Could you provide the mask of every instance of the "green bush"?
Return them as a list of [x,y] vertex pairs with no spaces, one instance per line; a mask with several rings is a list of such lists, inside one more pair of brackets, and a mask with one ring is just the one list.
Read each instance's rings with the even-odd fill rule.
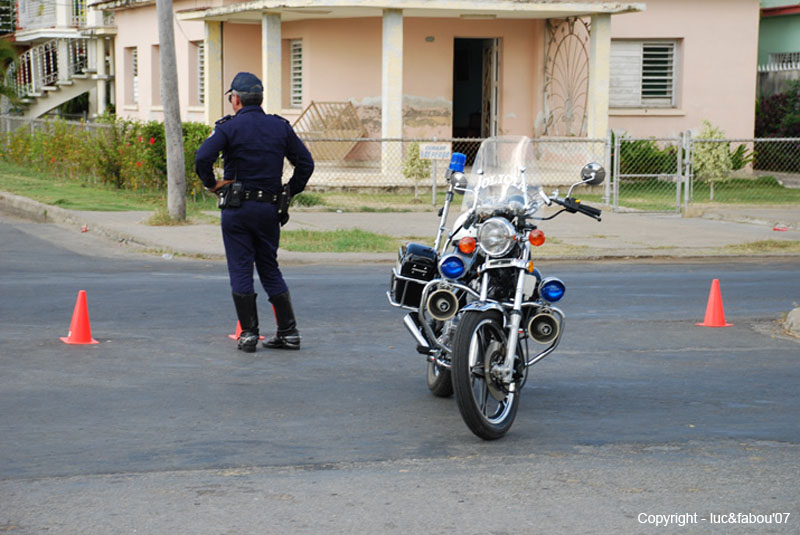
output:
[[659,148],[657,141],[653,139],[641,140],[631,140],[623,138],[620,143],[620,174],[627,175],[650,175],[673,174],[677,173],[677,147],[670,146],[663,149]]
[[[4,150],[0,158],[6,161],[71,178],[81,177],[121,189],[136,190],[165,190],[167,183],[166,154],[163,124],[155,121],[143,122],[104,115],[91,130],[83,126],[70,125],[60,120],[50,123],[32,133],[25,127],[4,136],[0,141]],[[204,124],[187,122],[182,125],[185,157],[187,193],[193,196],[204,189],[194,170],[194,153],[210,132],[210,127]]]

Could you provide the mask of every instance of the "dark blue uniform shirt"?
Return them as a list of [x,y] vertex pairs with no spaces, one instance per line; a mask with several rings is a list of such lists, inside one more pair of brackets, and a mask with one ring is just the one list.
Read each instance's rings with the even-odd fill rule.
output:
[[206,187],[214,187],[216,181],[213,171],[213,166],[221,151],[224,159],[224,179],[240,180],[246,190],[262,190],[273,194],[281,191],[284,155],[294,167],[294,173],[289,182],[291,196],[302,192],[314,169],[314,164],[310,153],[294,132],[288,121],[276,115],[265,114],[260,105],[244,106],[234,116],[227,116],[217,122],[211,136],[205,140],[196,153],[196,172]]

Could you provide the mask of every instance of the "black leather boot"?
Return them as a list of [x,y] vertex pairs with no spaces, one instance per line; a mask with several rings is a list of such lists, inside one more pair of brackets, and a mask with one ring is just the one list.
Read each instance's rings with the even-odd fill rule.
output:
[[276,335],[263,342],[263,346],[267,348],[290,349],[296,350],[300,348],[300,343],[301,339],[298,331],[296,327],[296,322],[292,307],[290,294],[288,290],[277,296],[271,297],[269,301],[273,304],[277,326],[277,330]]
[[258,343],[259,337],[258,318],[256,302],[257,294],[241,294],[232,292],[234,302],[237,314],[242,331],[238,339],[238,349],[247,352],[255,352]]

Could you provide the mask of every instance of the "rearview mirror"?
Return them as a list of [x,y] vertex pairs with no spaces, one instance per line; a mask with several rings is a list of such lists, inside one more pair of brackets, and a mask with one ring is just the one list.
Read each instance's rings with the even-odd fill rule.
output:
[[452,182],[454,191],[462,194],[466,192],[468,184],[467,177],[463,173],[459,172],[454,172],[451,177]]
[[584,184],[589,185],[598,185],[604,182],[606,173],[603,167],[598,163],[593,162],[584,166],[581,172],[581,178]]

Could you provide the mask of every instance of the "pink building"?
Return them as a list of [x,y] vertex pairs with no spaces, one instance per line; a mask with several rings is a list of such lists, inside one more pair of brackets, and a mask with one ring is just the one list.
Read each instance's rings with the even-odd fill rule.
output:
[[[230,111],[222,95],[235,73],[244,69],[258,74],[265,83],[265,109],[294,120],[313,102],[351,102],[369,137],[481,137],[494,134],[557,135],[604,137],[609,128],[640,136],[664,136],[699,127],[704,118],[723,128],[729,137],[748,137],[753,135],[759,4],[757,0],[650,0],[645,3],[497,0],[255,0],[240,2],[225,0],[174,0],[176,47],[182,119],[210,122]],[[156,6],[152,0],[88,0],[96,8],[115,12],[116,108],[119,116],[161,120]]]

